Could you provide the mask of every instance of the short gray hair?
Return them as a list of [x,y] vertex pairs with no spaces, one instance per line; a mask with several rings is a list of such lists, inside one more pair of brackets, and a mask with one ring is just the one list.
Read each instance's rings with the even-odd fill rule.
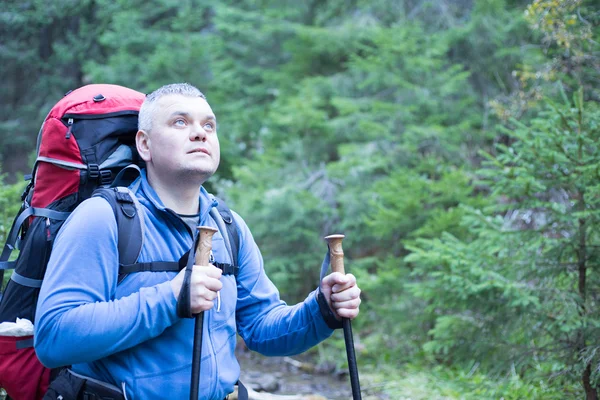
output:
[[175,83],[162,86],[151,93],[147,95],[139,111],[138,124],[138,130],[142,130],[147,132],[151,131],[153,118],[155,111],[156,102],[164,96],[176,94],[191,97],[199,97],[206,100],[206,96],[197,88],[187,83]]

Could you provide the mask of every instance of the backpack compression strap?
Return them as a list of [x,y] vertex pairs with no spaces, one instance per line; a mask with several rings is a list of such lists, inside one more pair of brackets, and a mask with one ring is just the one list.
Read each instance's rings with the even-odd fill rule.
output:
[[15,261],[8,261],[13,250],[19,247],[17,242],[19,233],[22,225],[28,217],[32,216],[49,218],[55,220],[66,220],[70,214],[70,212],[62,212],[44,208],[40,208],[28,207],[19,214],[14,220],[10,231],[1,255],[0,256],[0,270],[9,269],[13,269],[16,263]]

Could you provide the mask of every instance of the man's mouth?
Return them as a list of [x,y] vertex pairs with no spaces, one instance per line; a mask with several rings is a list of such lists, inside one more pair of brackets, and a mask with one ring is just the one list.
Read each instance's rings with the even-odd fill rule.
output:
[[190,151],[187,153],[203,153],[209,155],[210,155],[210,153],[207,149],[203,148],[198,148]]

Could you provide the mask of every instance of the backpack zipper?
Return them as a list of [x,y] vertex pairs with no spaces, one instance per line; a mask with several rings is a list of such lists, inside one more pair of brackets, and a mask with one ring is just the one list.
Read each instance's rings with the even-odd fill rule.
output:
[[134,110],[123,110],[109,113],[99,114],[84,114],[68,113],[63,115],[62,120],[67,119],[67,123],[68,129],[64,139],[69,139],[72,135],[72,127],[74,123],[74,118],[77,118],[79,120],[87,120],[100,119],[114,117],[129,115],[138,115],[138,111]]
[[66,133],[65,139],[69,139],[71,136],[71,132],[74,121],[73,118],[69,118],[67,122],[68,129]]

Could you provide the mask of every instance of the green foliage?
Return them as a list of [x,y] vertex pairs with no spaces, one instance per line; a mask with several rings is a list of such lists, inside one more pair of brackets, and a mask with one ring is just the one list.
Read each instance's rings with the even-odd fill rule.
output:
[[0,16],[0,35],[11,40],[4,40],[0,49],[0,59],[3,66],[0,72],[0,92],[4,95],[0,107],[0,161],[5,169],[13,173],[29,169],[26,155],[35,148],[36,139],[40,126],[50,107],[69,90],[79,87],[85,81],[81,67],[86,60],[100,58],[101,54],[96,39],[104,24],[95,18],[97,7],[95,2],[88,0],[81,1],[59,0],[50,3],[40,0],[26,2],[11,0],[3,1],[3,10]]
[[[223,1],[213,4],[194,1],[59,1],[7,2],[0,16],[0,34],[11,39],[0,45],[2,100],[0,104],[0,160],[7,172],[26,171],[39,126],[51,105],[66,91],[86,83],[115,83],[148,93],[162,84],[187,81],[204,91],[219,120],[222,159],[219,173],[206,184],[245,218],[265,258],[265,268],[286,301],[300,301],[318,285],[319,267],[326,248],[323,235],[345,232],[346,269],[356,275],[364,292],[360,318],[353,323],[361,359],[395,376],[402,361],[432,372],[409,374],[400,382],[428,388],[430,394],[386,386],[390,398],[558,398],[580,395],[573,382],[581,380],[582,367],[596,363],[596,292],[598,177],[597,152],[599,15],[593,1],[507,0],[441,2],[402,0],[335,0],[300,2],[261,0]],[[19,188],[4,184],[0,190],[3,216],[0,231],[3,235],[18,206]],[[344,347],[338,337],[319,353],[327,363]],[[587,271],[584,291],[579,290],[579,271],[582,261]],[[491,128],[501,118],[504,129]]]
[[[20,183],[10,185],[4,183],[4,176],[0,174],[0,243],[5,243],[15,217],[20,209],[21,203],[20,198],[24,188],[24,184]],[[6,284],[10,276],[10,272],[0,274],[4,278],[0,280],[0,289],[2,289]],[[15,258],[13,253],[13,258]]]
[[389,364],[379,364],[376,370],[366,369],[361,370],[361,382],[363,394],[375,398],[386,398],[406,400],[415,400],[438,399],[451,400],[507,399],[516,400],[526,399],[545,400],[561,400],[567,398],[576,398],[577,391],[571,386],[567,385],[557,388],[543,381],[529,382],[524,380],[513,372],[503,377],[493,377],[481,372],[479,364],[473,364],[463,371],[440,366],[435,367],[425,364],[408,364],[399,369],[389,367]]
[[[600,92],[593,82],[600,69],[599,59],[597,54],[598,44],[596,39],[600,33],[600,17],[597,12],[597,4],[589,0],[558,1],[548,0],[535,0],[527,7],[525,15],[533,30],[542,35],[542,42],[546,49],[547,53],[553,60],[547,63],[543,76],[546,81],[558,81],[560,89],[572,93],[582,86],[588,99],[600,100]],[[539,79],[539,77],[531,77],[524,74],[524,79]]]
[[512,71],[513,78],[512,90],[495,99],[491,103],[493,109],[502,119],[521,118],[526,115],[535,115],[546,97],[557,99],[565,92],[569,97],[580,88],[584,89],[585,100],[600,101],[600,95],[596,79],[600,71],[600,61],[598,53],[600,30],[600,15],[597,11],[597,2],[592,0],[557,1],[553,0],[534,0],[526,8],[524,15],[539,46],[539,51],[529,51],[519,68]]
[[[498,145],[498,156],[490,156],[480,172],[480,184],[489,186],[498,203],[480,210],[471,209],[462,222],[475,235],[472,240],[462,241],[447,233],[438,239],[420,239],[406,260],[415,264],[414,274],[423,280],[409,286],[415,295],[429,301],[431,310],[438,315],[425,350],[437,356],[457,361],[486,363],[491,368],[515,368],[522,374],[537,373],[531,368],[540,363],[544,373],[564,374],[574,380],[579,380],[588,366],[597,364],[596,353],[600,322],[596,287],[599,283],[597,249],[600,244],[600,211],[598,177],[600,162],[597,156],[600,133],[600,107],[595,103],[584,103],[581,90],[571,103],[550,106],[529,124],[516,123],[513,129],[504,131],[512,138],[510,145]],[[597,382],[598,377],[592,373],[592,382]],[[552,364],[552,372],[545,369]]]

